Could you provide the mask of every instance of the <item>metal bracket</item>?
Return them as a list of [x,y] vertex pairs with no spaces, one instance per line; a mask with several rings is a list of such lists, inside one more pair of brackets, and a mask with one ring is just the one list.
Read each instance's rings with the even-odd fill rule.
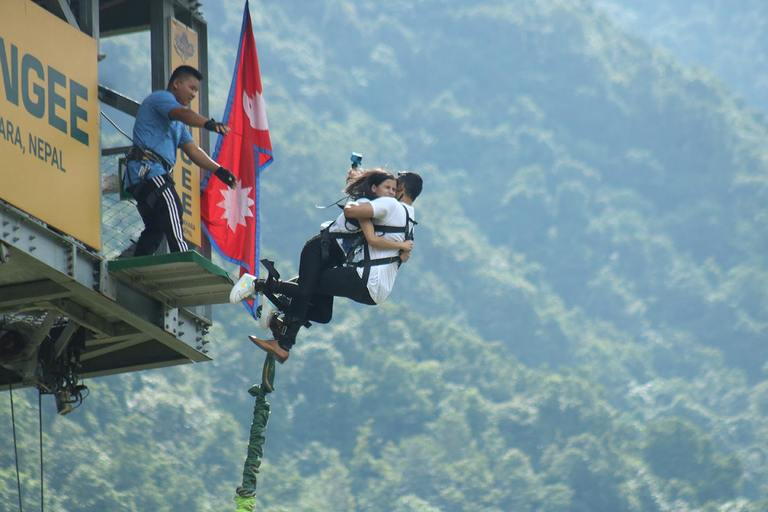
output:
[[179,314],[178,308],[164,307],[164,330],[176,336],[178,332],[179,326],[179,322],[178,318]]
[[9,247],[5,244],[0,242],[0,264],[8,263],[10,260],[10,251]]
[[77,330],[80,326],[74,321],[70,320],[67,324],[54,343],[54,359],[58,359],[66,348]]
[[101,260],[100,262],[97,279],[95,279],[98,283],[100,293],[113,300],[117,300],[117,289],[115,277],[110,274],[108,270],[108,260]]
[[40,346],[52,328],[54,323],[59,318],[59,313],[52,311],[48,311],[40,326],[34,332],[29,341],[29,345],[26,350],[27,356],[25,360],[19,363],[20,368],[16,371],[21,375],[23,384],[28,385],[35,383],[41,382],[39,371],[38,354]]

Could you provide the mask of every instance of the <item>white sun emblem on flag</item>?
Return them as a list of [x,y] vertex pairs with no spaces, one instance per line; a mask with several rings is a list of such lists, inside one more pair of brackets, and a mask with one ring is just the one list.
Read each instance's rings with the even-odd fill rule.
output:
[[234,189],[225,188],[220,191],[224,199],[216,205],[224,209],[223,218],[227,220],[227,224],[233,233],[236,231],[238,225],[246,226],[246,217],[254,217],[251,208],[255,203],[249,196],[252,187],[240,188],[240,181]]

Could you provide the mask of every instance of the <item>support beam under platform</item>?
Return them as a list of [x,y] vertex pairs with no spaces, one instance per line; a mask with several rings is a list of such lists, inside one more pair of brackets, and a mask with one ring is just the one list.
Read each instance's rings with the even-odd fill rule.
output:
[[[208,355],[206,334],[212,322],[208,308],[211,304],[226,303],[234,280],[224,271],[195,251],[110,261],[105,260],[102,254],[59,232],[0,200],[0,260],[0,330],[20,323],[30,325],[42,338],[40,352],[48,354],[38,373],[18,370],[22,367],[12,352],[0,356],[0,389],[6,389],[9,383],[16,387],[37,385],[35,376],[44,371],[51,358],[72,358],[72,350],[78,351],[79,377],[93,377],[212,360]],[[79,342],[70,344],[79,330]]]

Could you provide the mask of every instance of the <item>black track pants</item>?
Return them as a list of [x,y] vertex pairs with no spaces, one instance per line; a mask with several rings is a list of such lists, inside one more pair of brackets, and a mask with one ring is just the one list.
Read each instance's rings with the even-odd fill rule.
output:
[[164,186],[170,179],[166,174],[150,179],[142,188],[134,187],[128,189],[134,196],[137,202],[137,208],[143,220],[145,227],[138,240],[134,256],[141,256],[154,254],[164,237],[168,239],[169,252],[179,252],[189,250],[183,235],[182,220],[182,208],[181,201],[172,184]]

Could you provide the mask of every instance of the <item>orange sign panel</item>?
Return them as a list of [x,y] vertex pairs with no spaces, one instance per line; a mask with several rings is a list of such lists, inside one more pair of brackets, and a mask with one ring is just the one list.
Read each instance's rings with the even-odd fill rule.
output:
[[101,249],[101,224],[97,42],[29,0],[2,0],[3,5],[0,20],[0,198],[97,250]]
[[[185,239],[197,246],[201,246],[200,199],[200,178],[201,170],[181,151],[174,169],[174,176],[176,184],[176,190],[182,202],[182,220]],[[182,65],[189,65],[197,69],[200,69],[198,38],[198,33],[177,20],[172,18],[170,34],[171,40],[171,71]],[[199,147],[201,139],[201,129],[189,127],[190,131],[195,142]],[[199,113],[199,98],[195,98],[189,107]]]

